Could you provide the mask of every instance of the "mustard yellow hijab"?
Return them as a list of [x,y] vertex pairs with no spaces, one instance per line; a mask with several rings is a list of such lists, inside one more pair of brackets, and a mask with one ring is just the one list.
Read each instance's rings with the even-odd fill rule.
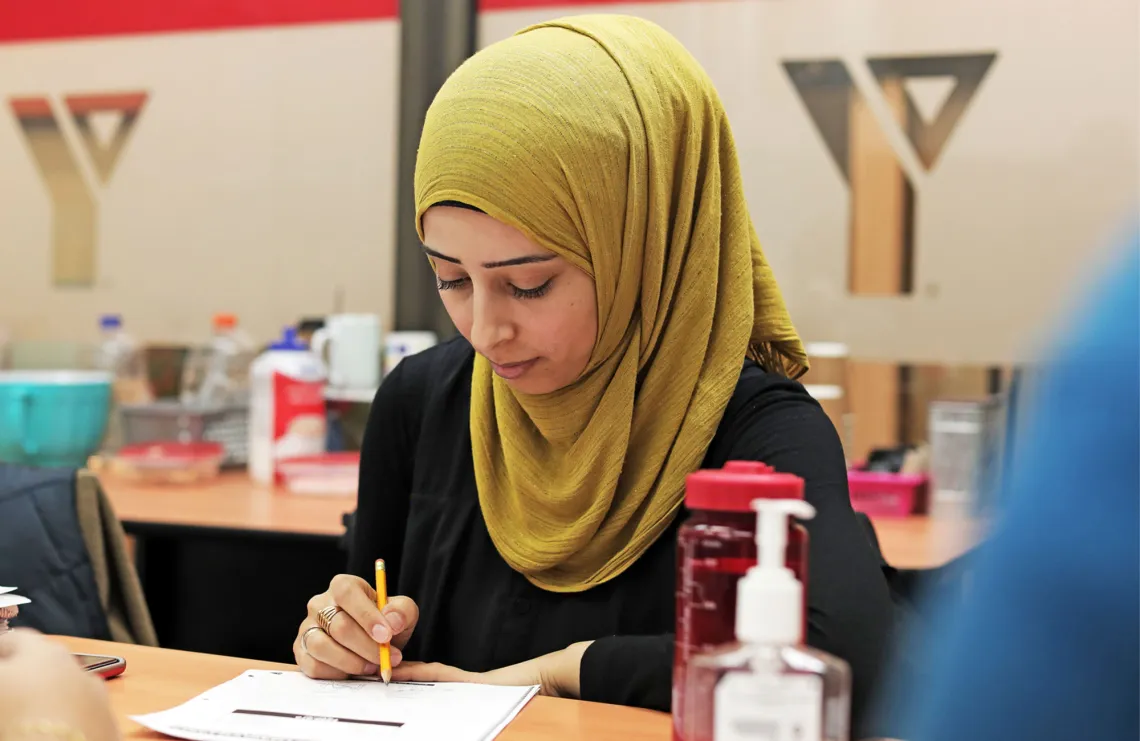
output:
[[493,542],[506,562],[542,589],[565,592],[582,591],[620,575],[663,533],[683,503],[684,477],[700,466],[749,355],[771,370],[799,374],[807,360],[751,223],[729,124],[716,91],[701,67],[673,37],[646,20],[599,14],[535,25],[474,55],[449,78],[427,112],[415,172],[417,220],[433,205],[452,200],[476,207],[589,273],[597,287],[598,334],[588,368],[573,385],[540,397],[514,392],[479,355],[474,362],[470,419],[475,474],[482,511]]

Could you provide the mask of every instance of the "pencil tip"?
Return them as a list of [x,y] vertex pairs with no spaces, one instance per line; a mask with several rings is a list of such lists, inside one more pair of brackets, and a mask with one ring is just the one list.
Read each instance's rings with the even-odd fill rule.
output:
[[386,669],[381,671],[381,677],[383,681],[386,685],[390,683],[392,673],[390,669]]

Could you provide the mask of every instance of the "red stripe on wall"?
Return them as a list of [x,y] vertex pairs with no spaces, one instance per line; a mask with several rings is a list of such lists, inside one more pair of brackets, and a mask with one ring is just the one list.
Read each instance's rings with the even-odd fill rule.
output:
[[34,0],[0,0],[0,43],[217,30],[374,20],[398,17],[400,0]]
[[[580,7],[603,5],[634,4],[668,4],[686,1],[684,0],[478,0],[478,11],[493,11],[520,10],[538,8],[565,8],[571,11]],[[704,0],[688,0],[692,2],[699,2]]]
[[101,111],[114,110],[121,111],[125,113],[137,113],[144,105],[148,96],[146,92],[141,93],[102,94],[94,95],[70,95],[65,97],[65,102],[68,108],[73,114],[78,115]]
[[49,102],[45,98],[39,97],[34,98],[12,98],[9,102],[12,110],[18,119],[36,118],[51,118],[53,115]]

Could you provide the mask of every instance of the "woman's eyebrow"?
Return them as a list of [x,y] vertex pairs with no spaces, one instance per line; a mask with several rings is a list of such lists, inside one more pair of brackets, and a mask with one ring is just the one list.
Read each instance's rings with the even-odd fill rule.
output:
[[[549,254],[541,254],[518,257],[506,260],[483,263],[482,268],[491,269],[515,266],[545,262],[555,259],[557,255]],[[423,249],[426,254],[430,256],[453,264],[462,265],[461,261],[453,257],[448,256],[438,252],[424,245]]]

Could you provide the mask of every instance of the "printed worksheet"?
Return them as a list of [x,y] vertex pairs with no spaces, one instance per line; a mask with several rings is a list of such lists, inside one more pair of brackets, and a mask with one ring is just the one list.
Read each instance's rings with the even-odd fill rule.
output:
[[0,591],[0,608],[4,608],[29,604],[31,600],[23,596],[12,593],[15,588],[0,588],[5,591]]
[[143,726],[168,735],[193,741],[218,741],[224,739],[264,741],[485,741],[494,738],[539,690],[537,686],[514,687],[453,683],[391,683],[363,680],[335,681],[312,680],[298,672],[250,671],[170,710],[132,718]]

